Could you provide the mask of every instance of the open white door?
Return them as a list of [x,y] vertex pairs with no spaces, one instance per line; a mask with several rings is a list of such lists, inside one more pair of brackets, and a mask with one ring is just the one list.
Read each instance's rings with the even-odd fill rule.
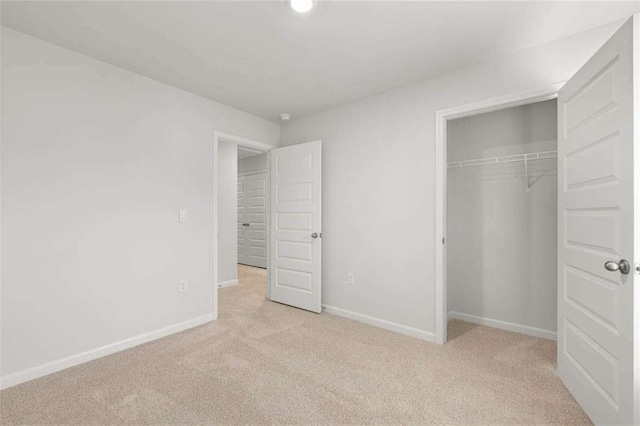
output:
[[561,379],[595,424],[637,424],[638,375],[634,360],[635,323],[634,306],[640,307],[635,301],[634,284],[637,280],[634,264],[638,228],[635,223],[634,194],[640,173],[634,170],[634,159],[639,159],[638,118],[639,68],[638,21],[637,17],[629,20],[562,88],[558,97],[558,206],[559,210],[558,285],[558,372]]
[[321,176],[321,141],[311,142],[271,150],[271,225],[270,229],[271,259],[269,268],[270,280],[271,300],[315,312],[321,313]]

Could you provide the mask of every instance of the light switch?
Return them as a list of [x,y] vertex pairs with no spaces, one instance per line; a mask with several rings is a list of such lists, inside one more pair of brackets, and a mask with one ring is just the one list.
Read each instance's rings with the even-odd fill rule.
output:
[[182,222],[188,222],[188,210],[186,209],[182,209],[180,210],[179,211],[179,221]]

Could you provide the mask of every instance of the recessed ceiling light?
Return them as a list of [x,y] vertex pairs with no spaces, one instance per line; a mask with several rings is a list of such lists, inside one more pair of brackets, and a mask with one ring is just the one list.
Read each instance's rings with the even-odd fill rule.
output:
[[293,10],[300,13],[306,13],[310,11],[313,7],[313,0],[289,0],[290,5]]

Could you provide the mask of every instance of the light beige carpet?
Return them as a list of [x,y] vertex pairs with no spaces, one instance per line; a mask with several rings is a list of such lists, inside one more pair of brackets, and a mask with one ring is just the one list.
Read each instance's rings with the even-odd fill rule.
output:
[[452,340],[443,347],[327,314],[317,315],[265,300],[265,271],[256,268],[240,267],[240,285],[220,290],[220,317],[218,321],[0,392],[1,419],[3,424],[183,424],[189,423],[260,424],[272,423],[321,424],[425,423],[450,424],[586,424],[588,419],[555,375],[555,342],[456,321],[451,321],[449,332]]

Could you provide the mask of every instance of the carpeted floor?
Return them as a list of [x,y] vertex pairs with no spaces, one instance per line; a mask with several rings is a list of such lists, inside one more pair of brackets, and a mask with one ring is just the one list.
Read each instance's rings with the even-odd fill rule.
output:
[[265,300],[265,270],[240,266],[240,285],[220,290],[220,317],[218,321],[2,391],[0,395],[1,424],[177,424],[197,423],[252,424],[280,423],[313,424],[433,423],[442,424],[588,424],[589,420],[558,379],[555,370],[556,346],[554,342],[457,321],[449,323],[450,342],[442,347],[328,314],[317,315]]

